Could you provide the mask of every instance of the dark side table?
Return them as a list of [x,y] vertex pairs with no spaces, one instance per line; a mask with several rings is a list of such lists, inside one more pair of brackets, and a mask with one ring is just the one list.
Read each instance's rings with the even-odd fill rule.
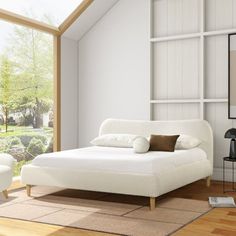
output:
[[[235,187],[234,176],[234,167],[235,169],[234,165],[235,167],[234,163],[236,162],[236,158],[224,157],[223,160],[223,193],[230,192],[234,192],[236,191]],[[226,191],[225,186],[225,162],[231,162],[232,164],[232,187],[231,189],[227,189]]]

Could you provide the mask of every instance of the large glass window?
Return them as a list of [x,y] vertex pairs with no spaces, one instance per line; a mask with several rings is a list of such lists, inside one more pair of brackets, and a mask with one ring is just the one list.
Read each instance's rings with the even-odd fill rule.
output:
[[76,8],[83,1],[81,0],[0,0],[0,6],[3,10],[7,10],[11,12],[15,13],[34,19],[56,26],[59,26]]
[[11,24],[6,22],[0,21],[1,34],[0,41],[0,152],[6,152],[11,154],[17,161],[13,175],[18,176],[22,165],[31,161],[36,156],[42,153],[53,151],[53,36],[28,28]]

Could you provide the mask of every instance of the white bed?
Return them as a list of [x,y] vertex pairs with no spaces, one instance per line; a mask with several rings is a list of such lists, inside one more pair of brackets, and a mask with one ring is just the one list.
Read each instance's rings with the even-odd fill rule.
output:
[[187,134],[199,138],[202,142],[199,147],[188,150],[177,150],[174,152],[148,152],[144,154],[135,154],[132,148],[90,147],[40,155],[33,160],[32,164],[26,165],[22,168],[21,175],[22,182],[28,186],[28,194],[30,194],[30,186],[37,185],[55,186],[68,188],[99,191],[146,196],[150,197],[150,204],[154,207],[154,201],[156,197],[190,183],[212,175],[213,157],[213,141],[211,128],[207,122],[198,120],[184,121],[137,121],[115,120],[108,119],[102,124],[100,130],[100,135],[112,133],[126,133],[147,136],[151,134]]
[[146,153],[140,154],[135,153],[132,148],[101,147],[91,147],[87,148],[76,149],[67,151],[44,154],[37,156],[32,162],[33,165],[41,167],[62,168],[70,170],[85,171],[95,171],[140,174],[159,174],[166,171],[170,171],[175,168],[194,163],[201,161],[207,161],[206,153],[200,148],[195,148],[188,150],[178,150],[174,152],[164,152],[150,151]]

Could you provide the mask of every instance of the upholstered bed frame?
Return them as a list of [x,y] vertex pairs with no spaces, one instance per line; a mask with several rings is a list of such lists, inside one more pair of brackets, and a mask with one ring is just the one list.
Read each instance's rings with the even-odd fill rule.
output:
[[126,120],[108,119],[103,122],[100,128],[100,135],[112,133],[123,133],[136,134],[144,136],[148,136],[151,134],[187,134],[199,138],[202,142],[200,146],[207,154],[207,160],[200,161],[178,167],[174,171],[151,175],[127,173],[92,171],[82,171],[63,169],[48,167],[41,167],[31,164],[23,166],[21,173],[21,179],[23,184],[26,184],[27,190],[27,194],[30,196],[31,185],[35,185],[54,186],[66,188],[87,190],[136,195],[150,197],[150,207],[151,209],[155,208],[155,198],[170,191],[191,183],[200,179],[207,178],[207,185],[210,186],[210,176],[212,175],[213,167],[213,139],[212,130],[210,126],[206,121],[200,120],[162,121],[142,121]]

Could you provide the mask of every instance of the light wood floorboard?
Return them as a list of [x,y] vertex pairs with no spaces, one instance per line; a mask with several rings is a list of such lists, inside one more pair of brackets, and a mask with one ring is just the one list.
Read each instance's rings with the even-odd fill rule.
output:
[[11,185],[8,189],[10,191],[15,190],[20,188],[24,188],[26,186],[24,185],[19,181],[21,180],[16,180],[14,181],[13,181]]
[[218,208],[211,211],[205,215],[196,220],[192,223],[186,226],[174,234],[172,235],[177,236],[186,236],[191,235],[195,236],[200,235],[209,235],[214,236],[212,235],[218,236],[216,235],[227,236],[235,236],[236,234],[236,209],[230,208],[231,209],[222,208]]
[[75,228],[59,226],[47,224],[38,223],[20,220],[9,219],[7,218],[1,218],[0,216],[0,236],[108,236],[115,235],[111,234],[103,233],[85,230]]

